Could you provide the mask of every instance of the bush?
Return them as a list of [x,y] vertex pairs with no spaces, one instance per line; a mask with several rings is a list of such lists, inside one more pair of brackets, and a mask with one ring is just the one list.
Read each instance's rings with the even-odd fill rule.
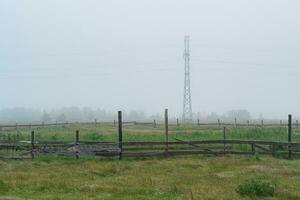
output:
[[270,183],[257,179],[249,179],[251,180],[247,180],[239,184],[237,188],[236,187],[236,192],[240,194],[240,195],[257,196],[273,196],[274,194],[274,187],[270,185]]

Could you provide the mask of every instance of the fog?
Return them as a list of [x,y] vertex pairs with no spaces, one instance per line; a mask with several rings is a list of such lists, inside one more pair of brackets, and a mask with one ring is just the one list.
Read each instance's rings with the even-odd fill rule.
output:
[[[190,35],[191,63],[191,85],[193,110],[194,114],[215,112],[221,115],[231,110],[248,110],[252,117],[276,118],[285,119],[289,112],[296,117],[300,116],[299,102],[300,98],[299,86],[300,80],[300,25],[300,1],[294,0],[174,0],[118,0],[103,1],[95,0],[40,0],[0,0],[0,109],[3,116],[16,108],[37,109],[36,119],[40,119],[44,112],[51,113],[55,110],[71,107],[86,108],[113,113],[120,109],[129,112],[136,111],[147,119],[158,113],[162,114],[164,108],[168,108],[171,116],[180,117],[182,110],[184,67],[183,53],[184,47],[183,40],[185,35]],[[15,112],[11,112],[16,114],[10,120],[21,115]],[[55,113],[53,119],[60,113]]]

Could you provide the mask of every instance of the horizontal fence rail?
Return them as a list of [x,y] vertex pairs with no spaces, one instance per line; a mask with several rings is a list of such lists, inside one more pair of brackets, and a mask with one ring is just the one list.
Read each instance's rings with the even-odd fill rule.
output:
[[[291,149],[293,154],[300,154],[300,143],[296,142],[283,142],[271,141],[249,140],[210,140],[188,141],[159,142],[141,141],[116,143],[116,142],[85,141],[84,141],[79,140],[74,142],[56,141],[20,141],[9,144],[5,143],[5,141],[1,141],[0,146],[0,150],[13,150],[21,153],[19,153],[12,155],[1,155],[0,157],[5,158],[13,157],[18,158],[30,158],[29,155],[34,154],[34,156],[43,155],[55,155],[74,156],[87,155],[110,156],[118,156],[122,150],[122,156],[138,156],[161,155],[199,154],[254,154],[258,152],[262,154],[288,154],[288,152],[283,150],[288,148]],[[241,144],[249,146],[248,150],[244,151],[240,150],[236,150],[230,145],[241,145]],[[281,151],[277,150],[273,147],[280,147]],[[224,143],[227,146],[223,147]]]

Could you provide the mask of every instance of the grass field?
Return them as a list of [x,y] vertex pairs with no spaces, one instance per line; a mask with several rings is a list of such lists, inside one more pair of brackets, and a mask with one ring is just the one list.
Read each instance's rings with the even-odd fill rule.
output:
[[[103,141],[117,141],[117,128],[110,124],[102,124],[97,126],[91,125],[73,124],[63,127],[49,127],[30,129],[25,128],[1,130],[0,133],[0,139],[23,140],[30,140],[30,134],[31,130],[35,130],[35,140],[55,140],[74,141],[76,129],[80,131],[80,140]],[[260,127],[254,128],[243,128],[227,127],[227,139],[247,139],[264,140],[283,141],[287,141],[287,127],[262,128]],[[178,127],[174,125],[169,127],[169,141],[175,141],[175,139],[188,140],[223,139],[223,128],[212,127],[184,126]],[[150,125],[124,125],[123,130],[123,141],[164,141],[164,129],[163,124],[156,128],[154,128]],[[300,129],[294,129],[292,137],[292,141],[296,141],[300,142]]]
[[78,160],[57,158],[52,158],[29,160],[0,160],[0,199],[76,199],[163,199],[218,199],[222,200],[237,199],[255,199],[255,197],[241,196],[235,191],[236,187],[244,180],[252,178],[261,179],[269,182],[275,189],[275,193],[273,197],[268,197],[264,199],[300,199],[300,160],[289,160],[272,158],[267,156],[263,156],[258,160],[252,157],[242,156],[211,157],[203,156],[180,156],[169,158],[126,159],[121,161],[114,159],[89,159],[87,158]]
[[[276,189],[273,197],[267,197],[263,199],[300,199],[300,159],[291,160],[275,158],[267,156],[211,156],[195,155],[193,156],[159,157],[140,159],[125,158],[121,161],[112,158],[90,157],[80,157],[79,161],[71,157],[40,157],[36,159],[12,160],[0,159],[0,199],[14,200],[21,199],[146,199],[218,199],[222,200],[237,199],[257,199],[257,197],[241,196],[236,192],[237,186],[243,181],[249,179],[256,179],[266,181]],[[109,124],[103,124],[99,126],[74,124],[65,127],[35,128],[36,140],[55,140],[74,141],[75,131],[80,130],[80,140],[101,141],[117,141],[117,128]],[[287,141],[287,131],[285,127],[269,128],[239,128],[229,127],[227,131],[227,139],[242,139]],[[194,140],[223,139],[223,131],[217,127],[212,128],[192,126],[170,126],[170,142],[178,139],[187,141]],[[164,130],[162,125],[156,128],[151,126],[129,125],[124,127],[124,141],[164,141]],[[30,130],[22,128],[0,130],[1,140],[30,140]],[[293,141],[300,141],[300,129],[295,129],[293,133]],[[242,144],[238,148],[243,149]]]

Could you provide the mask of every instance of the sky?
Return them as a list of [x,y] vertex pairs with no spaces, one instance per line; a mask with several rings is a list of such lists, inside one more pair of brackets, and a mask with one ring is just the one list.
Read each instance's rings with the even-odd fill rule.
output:
[[119,0],[100,0],[0,0],[0,108],[23,107],[50,109],[68,106],[87,106],[114,111],[121,110],[143,110],[149,113],[163,113],[163,108],[169,108],[171,115],[180,115],[182,111],[184,71],[184,62],[183,55],[185,34],[190,36],[191,67],[191,87],[193,112],[216,112],[220,113],[233,109],[248,109],[254,116],[262,113],[265,117],[282,118],[289,113],[300,117],[299,93],[300,74],[300,11],[300,1],[296,0]]

